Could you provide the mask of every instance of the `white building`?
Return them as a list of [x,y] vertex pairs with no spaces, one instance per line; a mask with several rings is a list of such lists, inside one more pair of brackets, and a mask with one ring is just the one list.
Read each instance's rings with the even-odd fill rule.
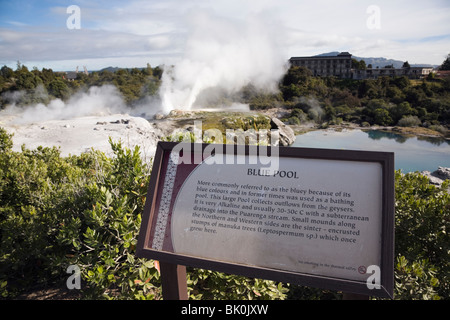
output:
[[351,54],[347,52],[342,52],[335,56],[323,56],[301,57],[293,57],[289,60],[292,66],[297,66],[306,67],[312,72],[314,76],[335,76],[341,78],[351,78],[351,74],[352,62]]
[[421,79],[429,75],[433,71],[433,67],[407,67],[403,68],[367,68],[363,70],[359,70],[355,69],[352,70],[352,79],[375,79],[379,77],[386,76],[392,77],[401,76],[405,76],[411,79]]
[[322,56],[300,57],[292,57],[288,60],[292,66],[297,66],[304,67],[310,70],[314,76],[335,76],[339,78],[356,79],[375,79],[379,77],[386,76],[394,77],[395,76],[406,76],[411,79],[420,79],[426,77],[429,73],[433,71],[433,67],[416,67],[394,68],[368,68],[361,70],[352,68],[352,55],[347,52],[342,52],[335,56]]

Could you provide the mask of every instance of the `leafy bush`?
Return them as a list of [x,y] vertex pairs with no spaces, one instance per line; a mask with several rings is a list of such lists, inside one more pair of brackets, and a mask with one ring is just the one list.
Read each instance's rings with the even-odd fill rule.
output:
[[[58,149],[40,147],[35,150],[22,149],[22,153],[11,151],[11,135],[0,128],[0,291],[2,297],[11,298],[23,292],[46,286],[64,286],[68,275],[65,271],[69,265],[79,265],[81,272],[82,282],[81,299],[161,299],[160,277],[154,261],[136,258],[135,250],[150,173],[150,164],[142,162],[138,148],[131,150],[122,147],[120,142],[109,141],[115,154],[111,159],[100,152],[95,151],[77,156],[62,158]],[[439,187],[429,184],[427,178],[417,173],[403,174],[398,171],[395,178],[396,216],[396,232],[395,299],[449,299],[449,245],[448,230],[450,218],[450,196],[448,192],[448,182]],[[254,279],[212,271],[188,268],[188,286],[191,299],[339,299],[339,293],[258,279]]]
[[188,279],[188,286],[191,299],[196,299],[217,300],[221,299],[226,300],[248,300],[261,299],[265,300],[274,299],[286,299],[286,293],[290,290],[281,283],[276,283],[272,281],[266,280],[248,278],[241,276],[231,275],[209,270],[199,269],[190,269],[187,275]]
[[[8,290],[10,294],[15,294],[22,288],[30,288],[54,282],[61,273],[61,268],[64,264],[64,256],[70,252],[68,246],[63,242],[59,241],[59,232],[63,217],[72,215],[87,208],[82,187],[84,182],[92,177],[92,173],[85,165],[91,161],[86,155],[77,159],[77,164],[73,163],[73,158],[62,159],[59,155],[59,151],[55,148],[39,148],[32,151],[24,149],[22,152],[0,151],[0,258],[0,282],[9,286],[3,286],[3,290]],[[2,295],[6,295],[6,291],[2,291]],[[2,142],[4,146],[9,142]]]
[[404,256],[400,255],[396,258],[395,271],[395,291],[396,295],[395,298],[405,300],[418,299],[427,300],[434,299],[439,300],[440,296],[437,294],[436,289],[439,285],[439,281],[436,277],[436,269],[431,265],[427,259],[422,259],[412,262],[408,261]]
[[429,129],[436,131],[442,134],[448,133],[446,132],[448,131],[444,126],[440,125],[433,125],[429,126]]
[[284,122],[294,125],[298,125],[307,121],[308,121],[308,116],[303,110],[298,108],[294,108],[287,117],[280,119]]
[[[62,285],[67,275],[65,271],[69,265],[75,264],[80,267],[85,289],[83,295],[90,298],[109,297],[115,295],[119,298],[153,298],[153,286],[158,286],[159,276],[152,262],[135,258],[136,239],[140,224],[140,214],[143,208],[150,170],[148,165],[142,163],[138,147],[133,151],[122,148],[121,143],[110,142],[116,157],[108,158],[102,153],[96,152],[61,159],[58,148],[39,148],[33,151],[23,148],[21,152],[13,152],[8,148],[2,148],[0,155],[0,239],[0,272],[1,296],[12,297],[24,291],[39,287]],[[2,145],[9,146],[11,137],[1,132]]]
[[[142,162],[138,147],[132,151],[122,147],[121,143],[109,141],[116,156],[109,158],[102,153],[94,151],[90,153],[61,159],[58,149],[41,148],[31,151],[24,148],[21,153],[10,151],[11,137],[2,128],[0,145],[6,146],[0,151],[0,200],[0,294],[4,297],[13,297],[25,291],[48,286],[63,286],[68,276],[66,270],[69,265],[78,265],[81,271],[82,285],[81,296],[85,299],[160,299],[161,295],[159,273],[153,260],[135,258],[135,250],[150,173],[150,165]],[[283,285],[270,281],[227,275],[221,273],[192,268],[189,273],[190,298],[227,299],[257,299],[284,298],[287,290]]]
[[222,120],[222,125],[227,129],[232,129],[234,130],[241,129],[245,131],[253,129],[254,130],[260,130],[265,129],[267,130],[271,128],[270,122],[270,118],[266,116],[262,115],[250,115],[245,117],[239,116],[231,116]]
[[79,266],[87,288],[85,297],[128,298],[140,299],[145,298],[152,298],[159,293],[155,291],[159,277],[156,269],[151,261],[135,258],[135,250],[141,219],[140,215],[144,206],[150,170],[148,165],[142,162],[138,146],[132,151],[122,147],[121,142],[114,143],[109,141],[116,157],[108,158],[101,153],[97,153],[96,173],[95,180],[84,186],[86,194],[91,203],[91,207],[75,216],[68,217],[61,232],[73,236],[68,238],[63,235],[62,239],[72,238],[74,246],[73,258],[70,262]]
[[439,187],[431,184],[425,176],[415,173],[402,174],[396,171],[396,188],[395,192],[396,202],[396,221],[395,225],[396,231],[396,244],[397,264],[396,268],[397,284],[397,298],[411,299],[437,298],[439,297],[447,299],[450,297],[450,279],[448,274],[450,259],[450,243],[448,233],[450,221],[450,196],[448,192],[449,181],[448,180]]
[[387,126],[392,124],[392,120],[389,114],[388,110],[380,108],[379,108],[374,111],[374,121],[375,123],[383,126]]
[[421,121],[420,120],[417,116],[413,116],[409,115],[410,116],[404,116],[398,121],[398,125],[402,127],[412,127],[421,125]]

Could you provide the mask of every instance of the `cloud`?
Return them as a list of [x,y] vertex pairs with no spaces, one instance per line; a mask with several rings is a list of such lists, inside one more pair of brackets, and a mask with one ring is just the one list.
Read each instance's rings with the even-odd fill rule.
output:
[[27,24],[22,22],[16,21],[4,21],[8,24],[19,27],[24,27],[29,25]]
[[155,7],[151,7],[148,2],[130,2],[118,4],[113,1],[107,3],[87,2],[79,4],[81,15],[81,29],[68,30],[66,26],[66,20],[69,16],[66,11],[67,7],[50,7],[47,11],[57,23],[49,27],[43,22],[39,25],[22,26],[21,28],[0,28],[0,63],[6,63],[13,64],[17,61],[37,63],[41,66],[45,61],[61,65],[61,61],[68,61],[73,60],[72,65],[78,61],[90,59],[89,65],[99,65],[103,59],[117,58],[114,61],[126,62],[128,67],[141,65],[132,65],[133,61],[151,62],[148,58],[157,55],[161,57],[177,55],[183,42],[184,32],[180,27],[178,22],[180,18],[176,12],[168,13],[162,12],[163,8],[158,8],[157,1]]
[[[43,60],[56,59],[101,58],[106,57],[126,55],[134,55],[139,52],[147,52],[155,50],[160,50],[161,47],[168,48],[167,44],[170,40],[170,35],[144,36],[118,32],[111,32],[99,30],[91,30],[87,29],[73,30],[60,29],[51,32],[47,31],[42,32],[29,30],[25,32],[0,29],[0,51],[2,51],[2,59],[18,59],[29,60],[38,58]],[[166,46],[161,46],[161,39],[165,38]]]
[[[446,35],[450,29],[450,7],[441,1],[422,2],[410,1],[343,1],[335,2],[318,0],[307,4],[303,2],[296,2],[289,8],[292,13],[284,12],[282,13],[286,27],[286,45],[289,49],[290,55],[312,55],[324,52],[335,51],[349,51],[354,55],[366,57],[381,56],[390,58],[408,60],[417,63],[425,63],[440,64],[445,53],[450,44]],[[366,10],[371,5],[376,5],[380,10],[380,29],[371,29],[367,27],[367,21],[373,13]],[[424,45],[422,39],[429,39],[433,39]]]
[[[83,1],[77,2],[81,9],[81,30],[70,30],[66,29],[67,8],[62,6],[44,8],[45,3],[39,3],[38,13],[28,22],[13,15],[4,20],[28,25],[14,25],[2,23],[0,31],[0,63],[20,61],[45,62],[91,59],[90,65],[99,65],[102,59],[118,58],[114,61],[132,63],[147,56],[152,58],[151,65],[168,62],[167,56],[173,57],[184,49],[190,19],[195,12],[207,10],[227,19],[242,20],[255,15],[263,17],[272,24],[278,23],[278,41],[287,51],[286,60],[291,55],[308,55],[331,51],[349,51],[365,56],[373,56],[372,48],[383,43],[387,52],[392,52],[391,58],[407,57],[411,60],[425,59],[424,63],[440,63],[441,59],[429,54],[433,50],[441,57],[446,51],[443,44],[448,43],[448,38],[441,39],[435,38],[447,34],[450,29],[450,2],[438,0],[423,1],[351,0],[334,1],[250,0],[246,1],[230,0],[204,0],[186,1],[182,0],[114,1]],[[381,29],[369,30],[366,25],[369,14],[366,9],[372,4],[380,8]],[[423,46],[402,47],[402,43],[420,43],[419,39],[434,39]]]

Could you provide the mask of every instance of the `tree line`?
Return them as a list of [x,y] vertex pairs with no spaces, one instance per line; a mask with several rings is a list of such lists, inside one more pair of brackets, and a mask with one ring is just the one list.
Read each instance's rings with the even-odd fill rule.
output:
[[[333,77],[313,77],[311,71],[302,67],[291,67],[280,83],[281,96],[279,100],[294,110],[286,120],[292,123],[299,123],[306,120],[313,120],[332,123],[347,121],[370,125],[376,124],[385,126],[398,125],[406,125],[441,126],[450,124],[450,78],[438,79],[431,77],[419,80],[411,80],[405,76],[399,77],[380,77],[376,79],[355,80],[349,79],[340,79]],[[320,110],[320,114],[315,114],[313,110]]]
[[101,86],[105,84],[111,84],[116,86],[122,95],[124,100],[128,105],[132,105],[149,95],[155,95],[158,90],[163,70],[159,67],[152,68],[149,63],[145,68],[118,69],[114,72],[105,69],[88,73],[78,72],[75,79],[68,79],[66,72],[58,72],[45,68],[38,70],[35,66],[31,71],[25,66],[18,61],[16,71],[5,65],[0,70],[0,109],[4,109],[7,105],[14,104],[18,106],[25,106],[40,103],[47,105],[52,99],[58,98],[66,101],[70,96],[78,91],[94,86]]
[[[255,88],[251,83],[244,87],[236,94],[223,93],[222,97],[206,102],[212,105],[217,105],[237,102],[249,104],[251,109],[258,110],[276,107],[286,108],[290,113],[282,120],[290,124],[299,124],[306,121],[314,121],[320,124],[338,124],[344,121],[353,122],[365,126],[373,125],[392,126],[418,126],[431,127],[439,131],[445,132],[450,122],[450,77],[439,79],[432,75],[420,80],[411,80],[406,77],[380,77],[376,79],[355,80],[332,77],[314,77],[308,68],[291,66],[279,82],[279,92],[271,93]],[[164,68],[160,66],[152,68],[149,64],[144,68],[119,69],[113,72],[106,69],[88,73],[77,73],[75,80],[68,80],[65,72],[55,72],[51,69],[44,68],[40,70],[34,67],[31,71],[18,61],[16,71],[4,65],[0,70],[0,110],[11,104],[24,106],[40,103],[45,105],[55,98],[66,100],[76,92],[90,87],[111,84],[117,87],[126,103],[131,106],[150,96],[157,96]],[[440,68],[444,71],[450,64],[448,56]]]

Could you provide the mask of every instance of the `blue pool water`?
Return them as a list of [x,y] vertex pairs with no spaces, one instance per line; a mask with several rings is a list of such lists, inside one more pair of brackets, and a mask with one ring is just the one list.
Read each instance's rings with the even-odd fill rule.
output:
[[345,129],[341,131],[327,130],[321,130],[313,131],[303,134],[297,136],[293,147],[323,148],[328,149],[362,150],[373,151],[386,151],[395,153],[395,167],[403,172],[428,171],[435,171],[439,166],[450,167],[450,141],[438,138],[410,137],[406,137],[395,133],[376,130],[370,130],[366,131],[358,130],[347,130]]

